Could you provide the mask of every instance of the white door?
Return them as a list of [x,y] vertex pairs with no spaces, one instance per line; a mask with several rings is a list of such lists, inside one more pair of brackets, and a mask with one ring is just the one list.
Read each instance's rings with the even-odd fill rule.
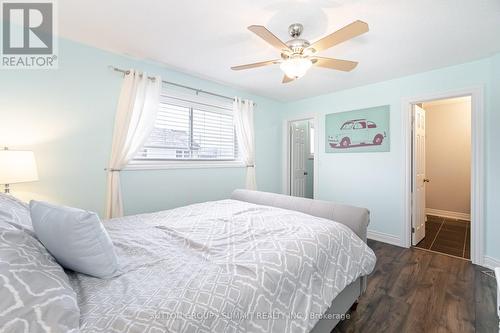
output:
[[418,244],[425,236],[425,223],[426,219],[425,210],[425,198],[425,185],[428,180],[425,177],[425,110],[415,104],[414,109],[413,134],[413,167],[412,165],[413,175],[412,185],[413,193],[412,218],[412,245]]
[[306,177],[307,173],[305,160],[306,158],[307,127],[301,123],[292,123],[290,128],[291,136],[291,155],[290,153],[291,161],[291,196],[305,197]]

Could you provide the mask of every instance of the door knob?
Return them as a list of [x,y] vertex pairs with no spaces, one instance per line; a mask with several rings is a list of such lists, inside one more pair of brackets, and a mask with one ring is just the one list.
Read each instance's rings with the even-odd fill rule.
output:
[[429,183],[430,181],[430,179],[426,178],[424,178],[423,181],[425,183]]
[[308,175],[308,172],[304,172],[304,175]]

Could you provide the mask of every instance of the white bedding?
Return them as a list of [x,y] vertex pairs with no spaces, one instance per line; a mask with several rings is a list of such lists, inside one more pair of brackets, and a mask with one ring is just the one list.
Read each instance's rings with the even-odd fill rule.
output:
[[348,228],[341,224],[297,212],[231,200],[224,200],[192,205],[162,212],[134,216],[106,221],[105,226],[116,248],[123,274],[113,279],[103,280],[80,274],[69,273],[71,283],[77,293],[81,314],[81,332],[309,332],[342,289],[359,277],[371,273],[376,260],[373,251]]

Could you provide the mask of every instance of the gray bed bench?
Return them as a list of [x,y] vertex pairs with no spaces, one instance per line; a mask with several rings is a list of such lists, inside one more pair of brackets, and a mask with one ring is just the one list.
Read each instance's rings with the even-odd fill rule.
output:
[[[292,210],[342,223],[347,226],[364,241],[367,242],[367,229],[370,219],[370,214],[368,209],[325,201],[290,196],[266,192],[237,189],[231,194],[231,199],[257,204]],[[324,313],[330,315],[336,315],[328,317],[334,319],[321,319],[310,333],[330,333],[340,320],[339,316],[347,313],[350,308],[357,303],[358,298],[363,294],[366,289],[366,277],[361,277],[345,288],[333,301],[331,307]]]

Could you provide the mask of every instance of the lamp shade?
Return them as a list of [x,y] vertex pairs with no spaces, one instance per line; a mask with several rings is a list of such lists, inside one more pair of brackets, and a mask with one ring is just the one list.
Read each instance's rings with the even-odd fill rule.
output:
[[9,184],[26,182],[37,181],[38,175],[34,153],[30,151],[0,150],[0,184]]

